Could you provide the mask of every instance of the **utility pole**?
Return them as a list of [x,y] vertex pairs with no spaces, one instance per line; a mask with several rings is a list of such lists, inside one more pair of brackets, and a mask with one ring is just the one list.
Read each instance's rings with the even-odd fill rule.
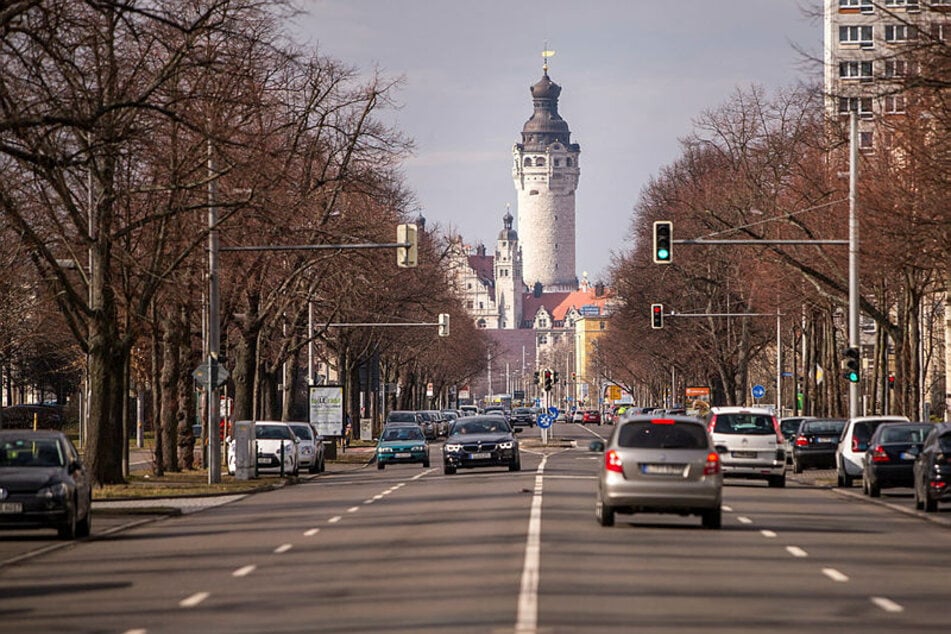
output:
[[[852,110],[850,114],[850,132],[849,205],[849,346],[860,349],[860,323],[859,318],[860,312],[859,281],[859,231],[857,215],[858,147],[858,118],[856,110]],[[849,418],[859,417],[860,388],[861,382],[855,382],[849,384]]]
[[207,354],[207,361],[209,369],[209,379],[206,390],[207,404],[208,484],[221,483],[221,459],[220,454],[221,444],[219,428],[219,407],[217,381],[220,346],[219,301],[219,245],[217,225],[217,187],[212,142],[208,140],[208,172],[209,178],[208,191],[209,307]]

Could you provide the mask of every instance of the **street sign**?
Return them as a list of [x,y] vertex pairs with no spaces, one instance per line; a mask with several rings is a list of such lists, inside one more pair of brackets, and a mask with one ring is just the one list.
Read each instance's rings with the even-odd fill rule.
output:
[[759,399],[764,397],[766,393],[766,390],[764,386],[759,384],[757,384],[752,387],[751,391],[752,395],[755,399]]
[[543,414],[537,417],[537,425],[542,429],[547,429],[551,427],[553,422],[551,417],[547,415]]
[[[210,367],[208,362],[202,362],[193,372],[193,377],[201,386],[208,387],[211,380],[211,374]],[[218,364],[216,381],[214,387],[219,387],[225,384],[231,375],[223,365]]]
[[548,414],[551,418],[553,420],[558,417],[559,412],[558,408],[554,406],[552,406],[548,408]]

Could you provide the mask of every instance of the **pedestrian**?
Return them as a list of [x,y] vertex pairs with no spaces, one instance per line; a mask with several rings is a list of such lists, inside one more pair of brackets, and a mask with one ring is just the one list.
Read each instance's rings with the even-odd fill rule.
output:
[[350,445],[352,436],[352,429],[351,418],[349,413],[345,413],[345,422],[344,435],[345,447],[349,449]]

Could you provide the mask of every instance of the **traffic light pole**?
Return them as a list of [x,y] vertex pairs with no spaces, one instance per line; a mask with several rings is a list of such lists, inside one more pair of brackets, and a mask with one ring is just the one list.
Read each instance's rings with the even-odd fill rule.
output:
[[[850,347],[860,348],[859,289],[859,229],[857,217],[858,143],[858,120],[857,113],[853,110],[850,114],[850,146],[849,195],[849,341]],[[859,417],[860,386],[859,382],[849,384],[849,418]]]

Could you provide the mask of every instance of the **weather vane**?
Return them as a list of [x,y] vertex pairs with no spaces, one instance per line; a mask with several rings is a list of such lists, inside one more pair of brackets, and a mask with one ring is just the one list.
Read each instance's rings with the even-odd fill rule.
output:
[[548,44],[546,40],[545,45],[545,50],[542,51],[543,63],[543,70],[547,75],[548,69],[548,58],[555,56],[555,51],[548,48]]

